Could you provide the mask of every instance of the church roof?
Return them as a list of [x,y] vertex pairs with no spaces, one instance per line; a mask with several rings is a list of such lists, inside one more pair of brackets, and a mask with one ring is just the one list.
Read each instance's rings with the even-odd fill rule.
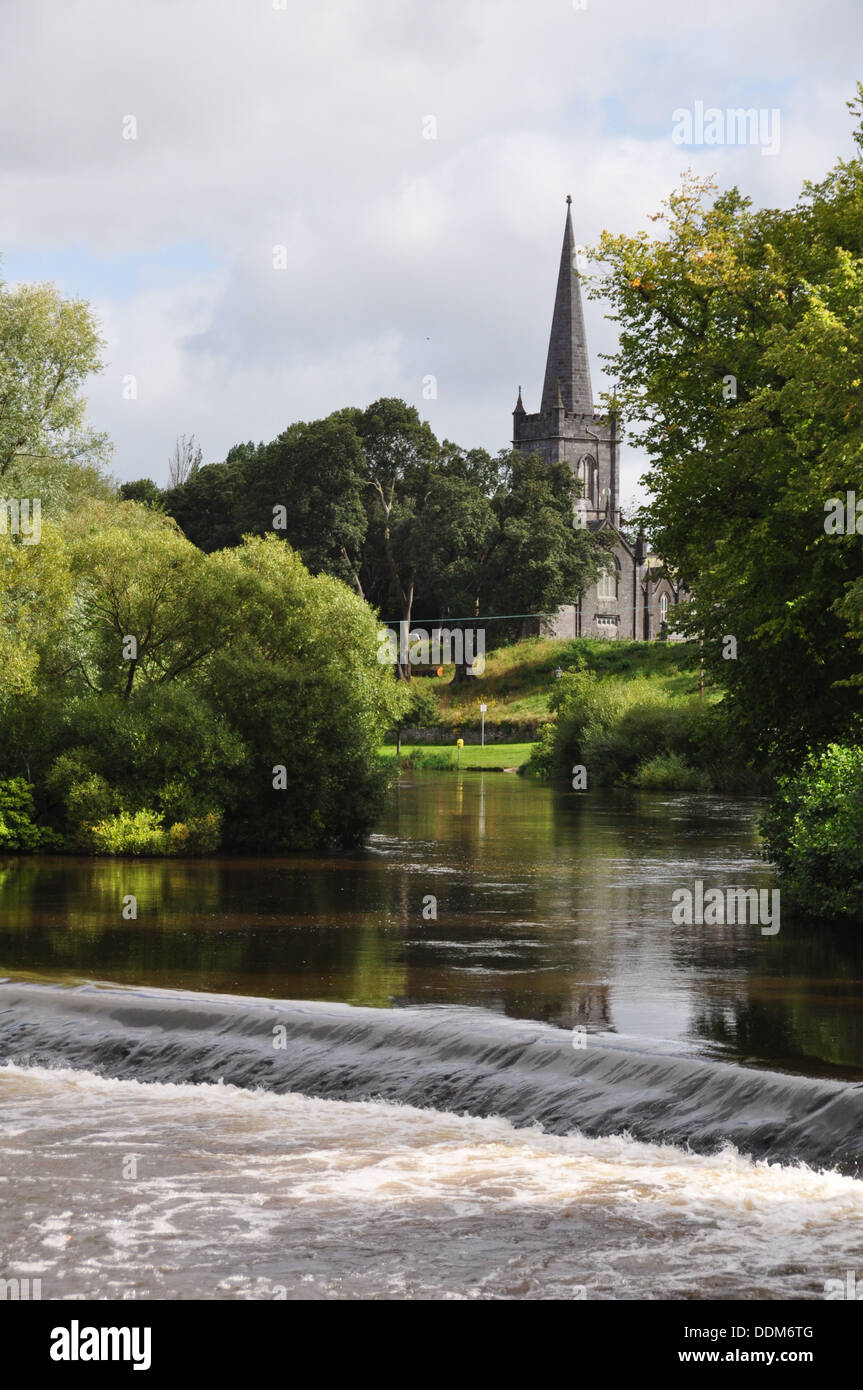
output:
[[593,404],[579,276],[575,264],[575,246],[571,216],[571,200],[568,196],[566,219],[540,412],[545,413],[557,408],[561,401],[567,412],[593,414]]

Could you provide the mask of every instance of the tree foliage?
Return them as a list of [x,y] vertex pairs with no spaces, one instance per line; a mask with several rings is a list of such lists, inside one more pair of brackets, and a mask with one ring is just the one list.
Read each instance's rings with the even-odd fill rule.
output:
[[[241,444],[233,447],[224,463],[202,467],[185,486],[163,494],[164,505],[188,537],[206,551],[237,544],[244,533],[283,535],[311,570],[344,580],[389,622],[466,619],[493,614],[552,613],[561,603],[572,601],[598,573],[604,540],[572,526],[576,487],[571,471],[505,450],[495,458],[482,450],[464,450],[449,441],[440,442],[412,406],[387,397],[364,409],[343,409],[323,420],[292,425],[268,445]],[[519,630],[519,623],[495,625],[492,640],[505,641]]]
[[98,463],[108,456],[107,436],[93,431],[86,421],[86,403],[80,391],[87,376],[101,369],[102,341],[91,309],[85,301],[63,298],[52,284],[6,286],[0,280],[0,479],[7,490],[7,478],[16,462],[45,459]]
[[[838,604],[863,573],[863,540],[825,534],[825,503],[851,489],[863,496],[863,165],[855,159],[841,160],[821,183],[807,184],[794,208],[756,210],[736,188],[718,194],[712,184],[688,176],[657,215],[658,235],[603,235],[595,253],[604,266],[594,293],[607,296],[620,331],[619,349],[609,360],[617,382],[617,403],[629,423],[630,436],[651,458],[645,481],[653,496],[640,517],[655,547],[694,596],[683,629],[703,637],[705,663],[730,693],[735,718],[751,750],[787,766],[811,744],[855,732],[858,720],[854,682],[861,660]],[[737,639],[737,660],[722,655],[728,634]]]

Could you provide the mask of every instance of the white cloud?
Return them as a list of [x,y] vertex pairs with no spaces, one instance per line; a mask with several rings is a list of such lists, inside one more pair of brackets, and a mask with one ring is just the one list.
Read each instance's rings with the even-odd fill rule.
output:
[[[110,367],[91,392],[93,419],[115,437],[119,476],[163,475],[175,434],[195,431],[212,459],[238,439],[270,437],[289,422],[391,393],[412,399],[442,435],[495,449],[508,441],[510,415],[519,381],[529,409],[538,402],[567,191],[573,195],[578,239],[592,242],[604,226],[626,231],[640,227],[688,163],[740,185],[758,201],[783,204],[851,147],[845,100],[854,94],[857,14],[854,0],[829,0],[819,10],[817,45],[809,0],[694,6],[688,1],[590,0],[582,12],[566,0],[375,0],[290,0],[283,12],[266,0],[66,0],[7,0],[0,13],[0,45],[8,56],[0,100],[0,247],[14,269],[16,254],[80,247],[112,261],[187,245],[202,247],[201,266],[180,277],[169,269],[94,295],[105,321]],[[670,140],[672,110],[698,99],[717,106],[779,106],[783,147],[774,159],[750,149],[679,150]],[[596,356],[614,341],[597,305],[587,315],[596,390],[603,385]],[[123,401],[118,379],[130,371],[140,378],[138,401]],[[420,383],[427,372],[438,377],[439,399],[424,403]],[[125,115],[138,118],[138,139],[121,138]],[[287,247],[287,270],[271,268],[275,244]],[[630,494],[639,464],[626,460],[623,491]],[[426,115],[437,118],[437,140],[422,139]]]

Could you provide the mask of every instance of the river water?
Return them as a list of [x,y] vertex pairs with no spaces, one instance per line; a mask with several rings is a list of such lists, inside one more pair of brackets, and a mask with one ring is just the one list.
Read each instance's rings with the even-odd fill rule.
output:
[[565,794],[504,774],[405,774],[364,851],[317,858],[141,862],[49,858],[0,861],[0,1271],[0,1277],[42,1279],[42,1298],[815,1298],[862,1263],[863,1164],[863,952],[855,933],[797,921],[784,909],[775,935],[752,925],[675,925],[671,893],[685,887],[775,887],[771,869],[757,856],[757,802],[641,793]]

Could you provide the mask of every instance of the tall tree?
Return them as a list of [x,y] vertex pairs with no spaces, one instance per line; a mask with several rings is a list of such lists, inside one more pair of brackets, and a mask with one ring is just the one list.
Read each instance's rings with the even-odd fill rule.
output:
[[0,478],[10,474],[16,463],[47,459],[100,463],[109,456],[108,436],[93,430],[86,421],[86,403],[80,391],[86,378],[102,368],[102,342],[93,312],[85,301],[63,298],[51,284],[21,285],[10,289],[0,280]]
[[198,471],[202,463],[202,451],[193,433],[188,437],[184,434],[177,437],[169,456],[168,479],[169,488],[181,487]]
[[689,177],[658,213],[659,237],[603,235],[596,253],[606,267],[594,293],[607,295],[621,329],[619,350],[609,358],[631,436],[651,457],[645,481],[653,496],[642,517],[657,550],[695,594],[684,628],[703,637],[705,661],[730,692],[735,717],[752,750],[780,765],[794,763],[806,746],[845,733],[857,723],[857,699],[850,684],[861,662],[836,603],[863,571],[863,541],[825,533],[825,503],[852,488],[863,496],[863,316],[863,164],[841,160],[822,183],[806,185],[796,207],[756,211],[736,188],[717,195],[712,186]]

